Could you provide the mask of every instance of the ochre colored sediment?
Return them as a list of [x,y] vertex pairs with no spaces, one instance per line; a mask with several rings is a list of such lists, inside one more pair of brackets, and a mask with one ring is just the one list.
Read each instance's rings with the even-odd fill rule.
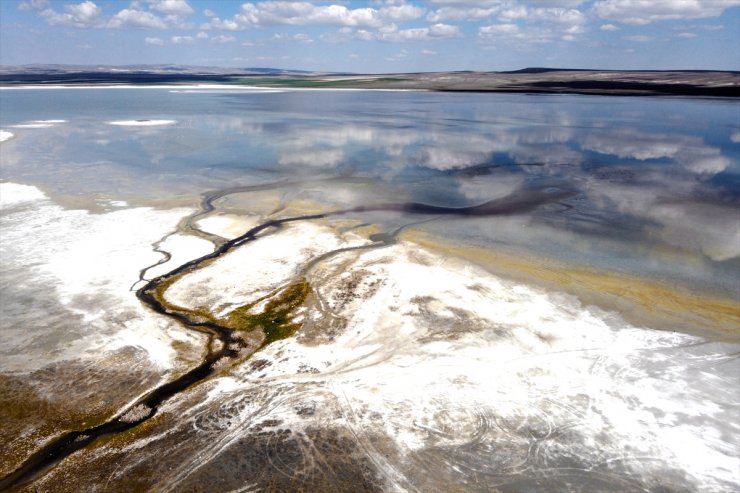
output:
[[692,292],[687,288],[665,284],[657,280],[562,263],[558,261],[531,256],[512,255],[502,251],[451,244],[427,234],[416,231],[402,233],[402,238],[434,251],[471,261],[485,268],[496,275],[575,295],[586,305],[592,305],[617,313],[626,321],[634,325],[666,330],[679,331],[710,338],[731,341],[740,341],[740,302],[730,299],[709,296]]

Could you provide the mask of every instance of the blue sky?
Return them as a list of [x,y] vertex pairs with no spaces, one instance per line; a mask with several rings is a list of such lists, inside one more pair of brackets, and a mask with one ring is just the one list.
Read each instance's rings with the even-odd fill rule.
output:
[[534,66],[617,69],[713,69],[740,70],[740,0],[358,0],[305,1],[170,0],[0,0],[0,64],[7,65],[38,63],[89,64],[179,64],[232,67],[267,67],[372,73],[447,70],[508,70]]

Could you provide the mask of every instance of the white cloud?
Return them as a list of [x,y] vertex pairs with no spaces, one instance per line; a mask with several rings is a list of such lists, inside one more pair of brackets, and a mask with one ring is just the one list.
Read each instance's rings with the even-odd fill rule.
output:
[[315,42],[308,35],[300,33],[298,34],[292,35],[285,33],[278,33],[273,36],[271,40],[279,42],[287,42],[294,41],[302,43],[309,44]]
[[438,23],[428,27],[412,28],[398,30],[394,24],[380,29],[376,32],[372,32],[367,30],[359,30],[354,33],[354,37],[361,40],[368,41],[376,40],[390,42],[419,41],[427,41],[437,39],[452,38],[462,36],[458,26]]
[[584,3],[584,0],[525,0],[524,3],[531,4],[535,6],[542,7],[548,7],[571,8],[576,7]]
[[215,16],[210,22],[211,27],[230,30],[243,30],[254,26],[277,25],[314,25],[343,26],[361,28],[378,28],[397,22],[404,22],[419,18],[425,13],[424,9],[414,5],[402,3],[385,6],[379,9],[373,8],[358,8],[352,9],[339,4],[319,5],[305,1],[293,1],[275,0],[242,4],[239,12],[230,19],[221,19]]
[[469,7],[487,7],[496,6],[507,3],[512,3],[505,0],[427,0],[427,4],[428,3],[435,5],[446,6]]
[[658,21],[703,18],[720,16],[726,9],[740,5],[740,0],[602,0],[594,3],[593,10],[600,17],[625,23],[639,25],[643,25]]
[[600,30],[604,31],[608,31],[610,32],[619,30],[620,29],[616,26],[612,24],[603,24],[600,28]]
[[158,17],[150,12],[132,9],[123,9],[111,18],[108,23],[108,27],[117,28],[133,28],[156,29],[165,29],[167,25],[164,20]]
[[[529,8],[525,6],[511,3],[505,10],[500,12],[497,23],[479,27],[478,33],[481,40],[486,41],[500,40],[505,41],[515,40],[520,44],[546,43],[557,40],[572,41],[576,40],[580,34],[585,33],[588,19],[580,10],[569,8],[555,8],[543,7]],[[540,2],[536,5],[550,5],[546,2]]]
[[201,31],[197,33],[196,38],[199,39],[208,39],[209,37],[209,36],[206,32],[202,31]]
[[432,50],[424,49],[422,51],[421,49],[421,54],[426,55],[437,55],[437,52]]
[[146,0],[151,9],[164,14],[173,15],[186,15],[191,14],[193,10],[186,0]]
[[161,39],[157,37],[146,37],[145,39],[145,43],[152,45],[160,45],[158,46],[164,45],[164,41]]
[[496,24],[487,26],[483,26],[479,28],[479,35],[485,38],[489,37],[508,36],[518,34],[520,30],[518,25],[511,23],[505,23],[503,24]]
[[311,37],[305,34],[299,33],[293,36],[293,39],[301,43],[309,44],[314,42],[314,40],[310,38]]
[[409,55],[408,51],[404,49],[403,49],[390,57],[386,58],[386,60],[391,61],[401,61],[407,59]]
[[634,42],[649,42],[654,40],[654,38],[650,36],[644,35],[632,35],[630,36],[625,36],[623,39]]
[[234,36],[226,35],[217,35],[219,36],[215,36],[211,37],[211,41],[217,43],[222,44],[231,43],[236,41],[236,38]]
[[47,8],[49,5],[49,0],[27,0],[21,2],[18,6],[18,10],[41,10]]
[[203,15],[207,17],[214,17],[217,15],[213,11],[209,9],[205,9],[204,11],[203,9]]
[[[83,28],[90,27],[97,25],[99,21],[99,17],[102,11],[94,2],[87,0],[81,3],[65,5],[63,14],[49,8],[42,10],[39,14],[49,25],[58,25]],[[42,2],[35,5],[45,5]]]
[[397,5],[386,7],[379,10],[379,15],[383,18],[398,22],[410,21],[421,17],[425,11],[421,8],[417,6],[406,4]]
[[681,32],[676,35],[676,37],[684,39],[692,39],[697,37],[698,36],[694,33],[688,32]]
[[194,38],[190,36],[172,36],[170,39],[173,44],[191,44],[194,42]]
[[577,9],[551,8],[539,8],[528,11],[527,19],[532,20],[538,20],[570,25],[581,25],[586,23],[586,16]]
[[456,37],[460,35],[460,31],[458,26],[451,25],[439,23],[433,25],[429,28],[429,32],[430,36],[435,37],[447,38]]
[[449,20],[479,20],[491,17],[493,15],[499,10],[498,7],[483,8],[477,7],[443,7],[427,15],[427,20],[431,22],[437,22]]

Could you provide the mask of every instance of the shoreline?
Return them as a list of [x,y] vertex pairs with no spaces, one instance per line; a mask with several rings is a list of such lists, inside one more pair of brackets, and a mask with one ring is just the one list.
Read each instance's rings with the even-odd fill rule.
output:
[[571,94],[613,96],[665,96],[735,98],[740,97],[740,72],[675,70],[665,71],[620,71],[553,69],[531,69],[514,72],[443,72],[376,74],[261,74],[247,73],[201,74],[184,72],[163,74],[144,72],[131,73],[89,72],[38,73],[16,72],[0,73],[0,90],[53,88],[86,89],[115,88],[190,90],[267,91],[324,90],[469,92],[484,93]]
[[[178,258],[182,242],[166,245],[167,237],[181,233],[186,221],[151,247],[165,258],[142,269],[135,299],[172,322],[175,330],[210,334],[198,362],[128,400],[111,415],[93,425],[76,427],[32,449],[13,471],[0,479],[0,487],[47,486],[79,465],[93,462],[96,473],[120,452],[111,442],[142,449],[138,458],[173,449],[172,443],[183,443],[183,434],[159,432],[193,426],[248,394],[250,400],[272,403],[270,395],[249,393],[277,382],[303,382],[307,375],[332,391],[301,389],[291,398],[266,407],[267,412],[233,416],[217,436],[228,439],[235,432],[248,438],[282,424],[302,433],[346,404],[357,409],[372,408],[378,416],[357,414],[357,423],[401,458],[433,450],[441,436],[453,445],[460,442],[451,435],[435,433],[449,425],[447,411],[454,404],[511,419],[524,413],[534,419],[539,415],[537,395],[556,396],[573,406],[560,411],[547,408],[553,427],[567,426],[574,420],[571,409],[581,409],[587,436],[609,435],[606,457],[618,457],[628,442],[621,429],[634,429],[667,455],[677,450],[668,432],[645,423],[642,408],[654,404],[670,413],[682,408],[685,396],[665,387],[665,381],[651,373],[668,363],[682,375],[692,369],[683,360],[704,357],[701,347],[712,343],[687,332],[657,331],[651,326],[636,326],[623,317],[618,305],[605,309],[553,284],[569,284],[548,264],[520,270],[525,274],[553,274],[551,285],[506,276],[478,261],[475,249],[446,244],[417,231],[379,235],[342,231],[346,213],[364,211],[360,208],[321,213],[288,202],[284,205],[290,214],[266,218],[208,252]],[[198,481],[197,470],[223,464],[219,451],[201,445],[204,435],[188,432],[185,442],[207,455],[194,469],[189,456],[183,463],[189,472],[175,477],[143,474],[176,485],[185,480]],[[692,473],[692,483],[706,476],[717,482],[735,479],[721,468],[694,467],[692,461],[681,456],[681,468]],[[212,202],[229,194],[225,190],[205,197],[199,209],[186,218],[204,220],[222,211]],[[645,366],[629,367],[641,377],[638,385],[621,379],[621,368],[634,353],[645,354]],[[510,270],[531,266],[532,258],[522,254],[514,265],[493,250],[491,263]],[[478,423],[476,416],[454,409],[451,416],[462,431]],[[597,389],[591,397],[603,411],[590,415],[593,406],[583,407],[582,388]],[[225,382],[231,391],[212,394],[194,406],[192,399]],[[49,199],[27,186],[10,199]],[[703,380],[693,381],[691,403],[704,401]],[[702,435],[689,425],[676,430],[681,441]],[[726,455],[699,442],[718,464]],[[553,361],[562,362],[556,379],[547,371]],[[492,398],[481,402],[475,389],[488,389]],[[147,280],[148,271],[155,267],[167,271]],[[261,429],[244,427],[269,417]],[[520,441],[500,444],[517,452]],[[310,413],[305,411],[306,399],[317,404]],[[497,387],[487,387],[491,373],[499,383]],[[578,386],[560,384],[560,378],[579,382]],[[596,371],[610,366],[617,365],[616,373]],[[385,378],[403,368],[403,378]],[[722,356],[733,347],[715,346]],[[646,391],[643,381],[655,386],[656,392]],[[420,212],[420,206],[406,205],[404,209]],[[377,211],[401,207],[383,204]],[[585,283],[586,291],[601,286]],[[533,393],[516,393],[531,386]],[[284,265],[286,255],[296,264]],[[596,282],[601,270],[590,273]],[[635,411],[634,400],[644,404]],[[579,458],[588,464],[589,454]]]

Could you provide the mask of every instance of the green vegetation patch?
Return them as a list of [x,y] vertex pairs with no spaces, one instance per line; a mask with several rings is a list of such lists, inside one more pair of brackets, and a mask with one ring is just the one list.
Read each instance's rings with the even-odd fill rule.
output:
[[303,324],[293,322],[296,310],[301,307],[311,292],[311,287],[307,280],[302,277],[276,292],[266,304],[261,313],[256,314],[250,312],[256,305],[264,300],[263,298],[235,309],[224,317],[218,318],[206,308],[185,308],[166,301],[164,296],[167,289],[177,280],[179,276],[174,276],[160,283],[155,289],[153,294],[167,310],[181,313],[196,321],[208,321],[232,330],[250,332],[254,330],[262,330],[266,336],[262,347],[275,341],[291,337]]
[[311,291],[310,285],[305,278],[301,278],[279,291],[266,305],[262,313],[256,314],[248,313],[255,303],[246,305],[233,310],[224,320],[229,328],[249,331],[257,329],[261,329],[265,334],[264,346],[278,340],[287,338],[294,334],[303,324],[294,322],[295,312],[304,302]]

